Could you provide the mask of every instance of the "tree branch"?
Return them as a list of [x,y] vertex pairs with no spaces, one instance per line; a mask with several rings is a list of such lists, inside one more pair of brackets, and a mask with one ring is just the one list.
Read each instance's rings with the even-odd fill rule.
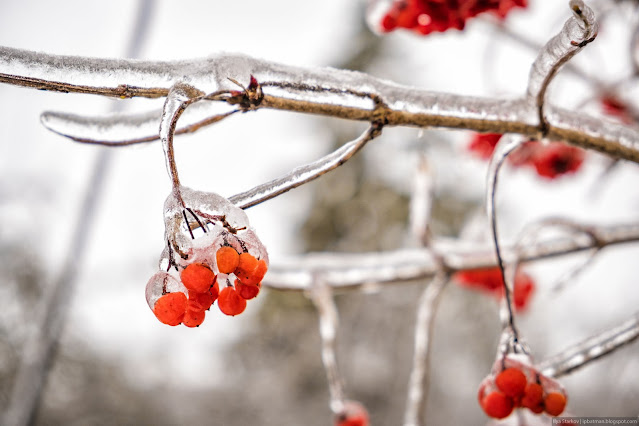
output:
[[543,375],[556,378],[570,373],[604,356],[633,342],[639,338],[639,313],[635,313],[632,318],[625,321],[621,324],[604,331],[585,340],[538,364],[537,368]]
[[[431,278],[442,268],[451,272],[460,270],[495,267],[497,263],[492,246],[478,247],[476,243],[457,241],[453,243],[434,240],[432,246],[437,255],[431,250],[426,248],[352,254],[344,253],[316,253],[300,256],[271,265],[262,284],[274,289],[299,291],[309,289],[314,275],[319,276],[329,286],[343,288],[354,288],[363,286]],[[502,246],[502,255],[506,263],[516,260],[523,263],[576,253],[592,249],[596,246],[603,247],[639,241],[639,224],[593,227],[599,238],[596,243],[589,237],[581,235],[543,240],[519,250],[506,246]]]

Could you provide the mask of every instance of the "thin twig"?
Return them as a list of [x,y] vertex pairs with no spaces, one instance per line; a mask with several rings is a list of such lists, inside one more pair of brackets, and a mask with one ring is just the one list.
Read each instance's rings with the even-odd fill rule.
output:
[[585,340],[538,364],[537,367],[543,375],[556,378],[570,373],[600,358],[635,341],[639,338],[639,313],[635,313],[632,318],[628,319],[619,325],[608,329]]
[[567,20],[560,33],[547,42],[537,57],[531,68],[527,93],[528,98],[534,100],[538,115],[542,136],[546,134],[549,124],[544,113],[544,108],[547,89],[560,68],[587,45],[595,39],[598,29],[598,25],[593,12],[582,0],[570,0],[570,6],[573,12],[573,16]]
[[251,207],[280,195],[290,190],[316,179],[328,172],[342,165],[354,155],[368,142],[381,134],[382,125],[378,123],[373,123],[365,132],[356,139],[314,162],[297,168],[293,170],[285,175],[247,191],[230,197],[228,200],[238,207],[244,209]]
[[491,231],[497,262],[502,278],[504,293],[504,305],[506,309],[507,317],[507,321],[502,323],[502,329],[510,328],[512,332],[514,343],[518,343],[518,332],[515,323],[512,296],[513,285],[505,271],[505,267],[498,235],[496,208],[496,195],[499,171],[508,155],[527,141],[516,135],[506,134],[501,139],[497,145],[489,163],[486,196],[486,207],[487,217],[489,218]]
[[415,330],[415,343],[412,368],[409,380],[407,404],[404,419],[404,426],[422,426],[426,424],[425,419],[430,374],[430,358],[432,350],[432,339],[435,317],[443,291],[449,280],[448,274],[440,273],[434,277],[432,281],[424,290],[419,300]]
[[310,297],[318,312],[320,336],[322,343],[322,348],[321,353],[324,366],[326,372],[330,396],[330,407],[332,412],[336,415],[343,413],[345,406],[343,382],[338,366],[336,354],[336,335],[339,321],[337,307],[336,307],[331,288],[319,280],[316,280],[310,291]]

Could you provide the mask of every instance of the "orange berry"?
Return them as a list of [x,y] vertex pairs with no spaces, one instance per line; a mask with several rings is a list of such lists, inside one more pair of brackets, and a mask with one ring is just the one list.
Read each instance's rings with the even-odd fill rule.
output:
[[258,262],[254,256],[249,253],[243,253],[239,255],[238,264],[235,273],[239,278],[240,274],[244,275],[251,274],[257,268]]
[[200,293],[206,292],[214,283],[216,277],[212,270],[206,265],[199,263],[194,263],[187,266],[181,273],[181,278],[182,282],[187,289]]
[[482,407],[485,413],[490,417],[499,419],[507,417],[512,413],[514,406],[513,399],[501,392],[497,391],[494,391],[485,396],[482,402]]
[[216,279],[214,284],[210,287],[209,292],[210,296],[211,295],[213,302],[218,299],[219,293],[219,286]]
[[506,368],[497,375],[495,381],[496,386],[506,395],[512,398],[518,398],[522,396],[526,387],[527,381],[525,374],[520,370],[516,368]]
[[183,319],[183,324],[188,327],[197,327],[202,324],[205,318],[205,310],[197,310],[187,309]]
[[218,305],[220,310],[225,314],[230,316],[234,316],[242,313],[245,309],[247,303],[245,299],[240,296],[237,292],[235,288],[228,286],[221,290],[218,300]]
[[261,288],[261,284],[253,285],[248,285],[244,284],[237,279],[235,282],[235,287],[238,294],[243,298],[247,300],[253,299],[258,295]]
[[228,246],[223,246],[217,251],[216,256],[217,266],[220,273],[229,274],[234,272],[238,265],[239,261],[239,255],[236,250],[232,247]]
[[198,310],[203,311],[208,310],[214,301],[213,297],[209,291],[202,293],[194,292],[189,290],[189,295],[187,305],[189,310]]
[[185,294],[181,292],[176,292],[174,293],[169,293],[162,296],[157,300],[152,310],[160,322],[171,326],[175,326],[181,323],[185,314],[187,303],[187,299]]
[[[532,411],[536,413],[543,411],[543,389],[541,385],[537,383],[528,383],[525,388],[524,395],[521,401],[521,406],[528,408]],[[535,411],[540,409],[542,411]]]
[[255,285],[259,284],[262,280],[268,268],[265,260],[259,260],[254,270],[250,272],[241,272],[236,274],[243,284],[250,285]]
[[548,393],[544,399],[544,403],[545,411],[552,416],[559,416],[563,412],[566,405],[566,397],[562,393],[556,392]]

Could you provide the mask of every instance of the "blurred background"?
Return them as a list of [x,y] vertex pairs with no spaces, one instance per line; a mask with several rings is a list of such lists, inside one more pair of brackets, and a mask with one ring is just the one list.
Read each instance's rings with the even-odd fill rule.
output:
[[[170,187],[159,143],[115,149],[103,189],[99,191],[94,225],[81,231],[88,233],[74,293],[68,295],[71,307],[36,419],[38,425],[168,425],[191,424],[238,425],[325,425],[331,422],[315,309],[303,294],[265,290],[242,316],[230,318],[212,311],[199,329],[162,326],[148,309],[144,296],[145,283],[155,271],[164,244],[162,206]],[[219,51],[238,52],[292,65],[345,67],[421,88],[470,95],[514,97],[523,93],[536,51],[500,33],[490,19],[471,20],[466,29],[422,37],[402,31],[379,37],[367,27],[364,1],[329,0],[312,5],[291,0],[233,2],[155,1],[140,56],[145,59],[164,60],[200,57]],[[436,181],[432,230],[436,237],[458,237],[463,230],[484,242],[489,230],[481,218],[486,164],[466,153],[470,132],[390,128],[349,163],[316,181],[247,211],[273,262],[310,251],[363,252],[404,247],[410,239],[407,226],[409,195],[420,152],[425,154]],[[85,212],[79,211],[100,147],[79,144],[44,130],[37,119],[45,109],[101,115],[118,102],[131,111],[160,107],[161,100],[114,100],[85,95],[52,93],[0,85],[0,317],[0,412],[8,404],[25,337],[32,326],[38,299],[60,273],[76,225]],[[276,111],[262,110],[232,117],[216,125],[176,139],[176,157],[184,185],[230,196],[320,157],[362,132],[364,124]],[[388,286],[373,293],[347,292],[336,296],[341,317],[338,354],[348,397],[364,402],[375,426],[401,423],[412,351],[415,303],[425,282]],[[582,259],[579,255],[527,266],[537,283],[537,292],[519,324],[538,360],[632,316],[639,304],[639,290],[636,284],[636,245],[607,248],[560,293],[551,289],[559,276]],[[504,170],[498,200],[501,236],[510,240],[527,224],[547,216],[561,216],[600,225],[636,221],[639,205],[637,165],[620,163],[607,175],[608,159],[590,152],[580,173],[551,182],[542,180],[529,170]],[[497,303],[490,297],[453,285],[446,289],[436,322],[428,414],[428,424],[482,424],[486,421],[476,401],[476,387],[492,366],[498,334]],[[117,0],[107,4],[76,1],[60,3],[41,1],[0,3],[0,45],[59,54],[122,58],[134,28],[137,3]],[[570,398],[569,411],[581,415],[637,415],[639,388],[638,349],[636,343],[563,379]],[[625,81],[621,95],[630,102],[636,89],[631,75],[630,38],[637,21],[635,2],[599,1],[598,7],[616,6],[603,23],[598,40],[573,62],[585,72],[607,82]],[[531,0],[529,8],[513,11],[505,22],[510,29],[540,45],[556,33],[570,13],[566,3]],[[553,85],[553,102],[598,114],[592,86],[566,70]]]

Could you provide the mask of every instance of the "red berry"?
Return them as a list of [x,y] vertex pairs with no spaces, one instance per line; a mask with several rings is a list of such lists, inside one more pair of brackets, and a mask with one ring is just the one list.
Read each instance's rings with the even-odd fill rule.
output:
[[200,293],[206,292],[214,284],[216,276],[209,267],[201,263],[194,263],[187,266],[181,273],[181,278],[182,282],[187,289]]
[[238,264],[235,273],[236,275],[243,274],[247,274],[251,273],[256,269],[258,262],[254,256],[249,253],[242,253],[239,255]]
[[219,295],[219,286],[216,279],[214,285],[210,287],[209,292],[213,300],[213,302],[218,299]]
[[512,398],[516,399],[522,396],[526,387],[527,381],[525,374],[520,370],[516,368],[507,368],[498,374],[495,379],[495,383],[498,389],[502,391],[506,395]]
[[578,148],[566,145],[562,143],[558,142],[539,148],[532,161],[538,175],[550,179],[554,179],[564,174],[576,172],[582,165],[585,156],[584,151]]
[[470,152],[482,159],[486,159],[490,158],[497,144],[501,138],[503,134],[491,133],[475,133],[469,144],[467,148]]
[[513,399],[501,392],[497,391],[494,391],[485,396],[482,402],[482,407],[485,413],[490,417],[499,419],[507,417],[512,413],[514,406]]
[[335,426],[369,426],[370,422],[368,413],[365,407],[360,403],[356,401],[347,400],[345,403],[344,411],[335,418]]
[[515,279],[513,294],[513,300],[515,308],[517,311],[525,310],[535,289],[535,284],[531,277],[523,272],[518,271],[516,274]]
[[202,324],[205,318],[205,310],[197,310],[187,309],[183,319],[183,324],[188,327],[197,327]]
[[543,389],[541,385],[537,383],[528,383],[525,388],[524,395],[521,401],[521,406],[528,408],[532,411],[536,413],[540,413],[543,409]]
[[235,282],[235,287],[238,294],[244,299],[249,300],[254,298],[258,295],[261,288],[261,284],[253,285],[248,285],[244,284],[237,279]]
[[157,318],[163,323],[171,326],[175,326],[181,323],[185,314],[187,303],[187,299],[185,294],[180,292],[173,293],[169,293],[162,296],[157,300],[153,308],[153,311]]
[[194,310],[199,310],[204,311],[209,309],[214,302],[214,298],[212,296],[210,292],[199,293],[191,291],[189,291],[188,303],[187,304],[189,309]]
[[559,416],[563,412],[566,405],[566,397],[562,393],[556,392],[548,393],[544,399],[544,407],[546,412],[552,416]]
[[228,286],[221,290],[219,295],[218,302],[219,309],[225,314],[230,316],[234,316],[242,313],[245,309],[247,303],[245,299],[240,296],[237,292],[235,288]]
[[266,262],[263,260],[259,260],[255,268],[251,272],[246,271],[236,272],[236,275],[240,281],[244,284],[249,285],[255,285],[259,284],[262,280],[268,268]]
[[233,247],[227,246],[219,248],[216,254],[217,267],[220,273],[229,274],[234,272],[238,265],[239,259],[239,255]]

